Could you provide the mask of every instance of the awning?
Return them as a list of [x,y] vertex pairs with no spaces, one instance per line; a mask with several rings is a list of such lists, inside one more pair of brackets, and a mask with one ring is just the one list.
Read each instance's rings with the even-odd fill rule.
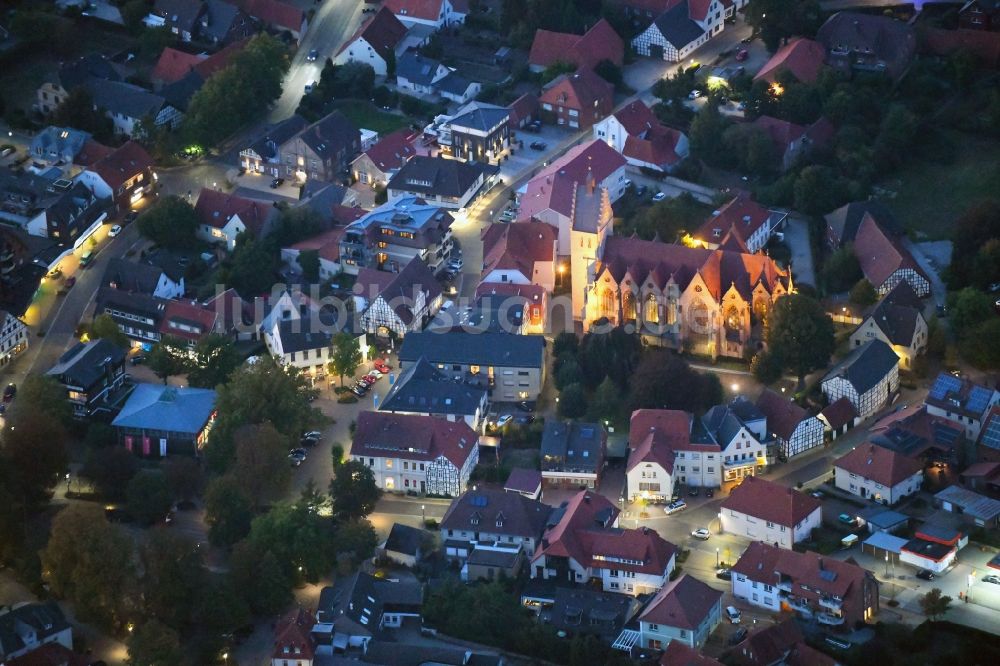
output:
[[887,551],[894,553],[898,555],[904,546],[908,543],[908,540],[893,535],[885,532],[877,532],[864,541],[862,545]]

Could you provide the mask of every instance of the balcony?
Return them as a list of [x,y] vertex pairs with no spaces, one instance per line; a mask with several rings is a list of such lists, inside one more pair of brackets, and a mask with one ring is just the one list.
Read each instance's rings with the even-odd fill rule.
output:
[[807,601],[803,599],[792,598],[786,601],[791,609],[799,613],[805,617],[813,617],[813,612]]
[[820,624],[831,626],[839,626],[844,624],[845,620],[843,617],[834,615],[827,613],[820,613],[815,617]]
[[819,598],[819,606],[838,612],[842,609],[842,600],[839,600],[832,597],[824,597]]
[[790,594],[792,591],[792,582],[789,580],[784,580],[779,582],[776,586],[780,590]]

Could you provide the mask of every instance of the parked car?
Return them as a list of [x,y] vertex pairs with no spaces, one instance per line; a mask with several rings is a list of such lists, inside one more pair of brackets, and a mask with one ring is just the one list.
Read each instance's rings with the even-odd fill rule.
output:
[[711,536],[710,531],[706,528],[699,528],[691,532],[691,536],[697,539],[704,540],[708,540]]
[[647,186],[643,184],[639,184],[635,189],[636,195],[640,197],[644,196],[648,190]]
[[283,178],[278,177],[273,179],[270,184],[270,189],[275,189],[281,186],[285,182]]
[[526,412],[530,412],[534,411],[532,406],[526,401],[515,403],[515,407],[520,410]]
[[314,81],[305,85],[304,90],[305,94],[309,94],[310,93],[314,90],[316,86],[316,82]]
[[678,512],[685,510],[687,506],[685,502],[681,500],[677,500],[667,505],[664,510],[667,515],[671,515]]
[[360,385],[356,385],[349,388],[350,391],[358,397],[363,397],[366,393],[366,389]]
[[741,62],[745,61],[749,56],[749,52],[747,48],[742,48],[737,51],[735,58],[737,62]]
[[688,491],[688,495],[691,497],[695,497],[699,496],[700,491],[698,487],[693,486],[691,487],[690,487]]
[[916,575],[917,578],[922,580],[929,581],[933,581],[936,577],[934,573],[926,569],[921,569]]
[[123,224],[128,225],[134,222],[137,218],[139,214],[137,211],[130,211],[123,219]]
[[702,91],[695,89],[690,92],[688,97],[690,100],[694,100],[699,98],[703,95]]
[[727,606],[725,610],[726,616],[732,624],[739,624],[741,620],[741,613],[738,609],[733,606]]
[[714,489],[712,488],[706,488],[705,492],[705,496],[708,498],[712,498],[714,495]]
[[718,579],[726,581],[731,581],[731,569],[727,568],[720,568],[716,570],[715,574]]
[[131,365],[136,366],[134,365],[139,365],[144,363],[146,359],[145,355],[141,354],[137,354],[132,356],[130,360]]
[[298,457],[304,460],[307,458],[307,453],[305,449],[301,448],[296,448],[289,451],[289,455],[292,456]]
[[535,141],[529,144],[529,146],[532,149],[538,151],[544,151],[547,147],[547,143],[540,141]]
[[112,238],[117,237],[121,233],[122,229],[121,225],[116,224],[112,225],[108,232],[108,236]]
[[3,402],[8,403],[12,402],[16,396],[17,391],[17,387],[15,383],[9,383],[5,388],[3,394]]
[[503,414],[498,417],[495,424],[495,428],[502,428],[509,424],[513,420],[513,416],[509,414]]
[[459,256],[458,258],[454,258],[449,262],[448,267],[451,271],[459,272],[464,265],[464,260]]
[[856,519],[848,514],[844,513],[840,513],[838,517],[838,521],[844,524],[855,526],[856,524]]
[[92,251],[88,249],[83,252],[80,257],[79,262],[80,267],[85,268],[91,264],[94,260],[94,256]]
[[662,192],[658,192],[652,196],[652,201],[657,202],[663,201],[667,198],[666,194]]
[[318,49],[311,49],[307,57],[307,62],[314,62],[318,60],[319,54]]
[[729,641],[730,645],[736,645],[740,643],[745,640],[748,634],[748,629],[745,627],[741,627],[730,637]]
[[376,359],[373,364],[376,369],[385,374],[387,374],[392,368],[388,365],[381,359]]
[[982,578],[982,582],[988,582],[988,583],[1000,585],[1000,576],[994,575],[987,575]]

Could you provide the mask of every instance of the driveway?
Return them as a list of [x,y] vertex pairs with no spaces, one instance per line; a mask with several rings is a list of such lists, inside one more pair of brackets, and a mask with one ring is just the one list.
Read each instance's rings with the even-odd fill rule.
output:
[[791,263],[795,282],[816,286],[816,279],[809,233],[809,221],[795,213],[790,213],[784,231],[786,244],[791,251]]

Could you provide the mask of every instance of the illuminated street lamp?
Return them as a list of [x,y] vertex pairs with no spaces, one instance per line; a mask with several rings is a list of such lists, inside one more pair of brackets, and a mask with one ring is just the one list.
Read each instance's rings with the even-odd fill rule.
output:
[[421,510],[422,524],[426,523],[425,512],[425,505],[421,504]]
[[716,567],[718,568],[720,565],[720,550],[717,546],[716,549]]

